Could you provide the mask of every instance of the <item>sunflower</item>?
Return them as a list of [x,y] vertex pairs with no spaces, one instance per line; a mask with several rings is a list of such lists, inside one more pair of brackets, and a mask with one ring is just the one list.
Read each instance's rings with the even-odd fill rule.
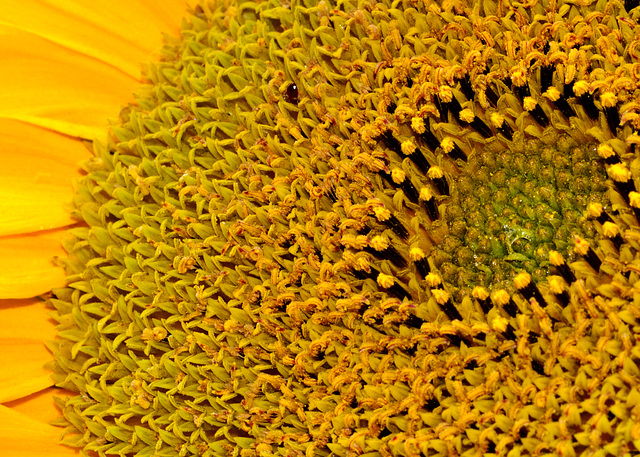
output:
[[141,83],[141,64],[157,59],[165,34],[177,36],[187,6],[184,0],[156,2],[123,1],[6,1],[0,5],[0,52],[2,64],[0,140],[3,156],[0,187],[2,219],[0,226],[0,264],[1,332],[0,416],[2,421],[2,455],[40,456],[75,455],[76,451],[60,444],[60,429],[48,424],[60,414],[52,398],[64,391],[52,387],[51,372],[43,366],[52,358],[46,346],[55,338],[55,327],[44,299],[52,288],[63,286],[66,282],[64,269],[52,259],[66,256],[60,243],[68,227],[79,221],[71,215],[72,181],[80,172],[79,163],[91,157],[85,141],[106,138],[108,123],[132,98],[132,94]]
[[56,288],[50,301],[58,327],[54,368],[56,385],[75,393],[60,402],[66,443],[98,455],[317,455],[419,456],[426,455],[632,455],[640,451],[639,335],[640,197],[635,185],[640,168],[636,154],[640,125],[637,5],[633,2],[511,1],[231,1],[202,1],[184,23],[181,40],[167,40],[160,62],[149,67],[135,103],[123,110],[104,141],[96,141],[75,194],[74,214],[85,222],[69,231],[66,287]]

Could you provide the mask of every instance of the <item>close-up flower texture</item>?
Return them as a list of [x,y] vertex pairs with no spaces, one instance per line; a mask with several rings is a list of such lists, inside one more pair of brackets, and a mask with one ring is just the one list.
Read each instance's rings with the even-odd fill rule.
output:
[[0,456],[182,456],[368,456],[640,456],[640,187],[640,29],[639,1],[571,0],[214,0],[99,0],[12,0],[0,3],[0,145],[3,157],[0,185],[0,421]]

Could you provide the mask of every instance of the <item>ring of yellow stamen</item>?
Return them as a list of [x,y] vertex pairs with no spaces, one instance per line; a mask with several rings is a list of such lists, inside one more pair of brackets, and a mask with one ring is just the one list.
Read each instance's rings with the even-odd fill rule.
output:
[[152,328],[145,328],[141,335],[141,339],[145,341],[161,341],[166,337],[168,333],[166,329],[162,327],[156,327]]
[[403,122],[410,117],[412,117],[415,113],[415,112],[411,107],[404,105],[402,105],[397,107],[394,113],[399,121]]

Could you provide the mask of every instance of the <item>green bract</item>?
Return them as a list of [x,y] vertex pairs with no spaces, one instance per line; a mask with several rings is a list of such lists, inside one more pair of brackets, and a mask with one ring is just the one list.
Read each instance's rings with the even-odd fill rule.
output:
[[69,287],[55,293],[60,340],[55,350],[58,385],[80,393],[63,404],[68,443],[102,455],[153,456],[337,456],[630,455],[640,451],[639,289],[640,196],[634,184],[640,169],[635,147],[639,140],[640,29],[632,2],[507,1],[231,1],[204,3],[186,22],[181,41],[167,44],[161,63],[151,66],[136,105],[124,110],[108,145],[98,145],[77,191],[76,212],[86,223],[68,246]]

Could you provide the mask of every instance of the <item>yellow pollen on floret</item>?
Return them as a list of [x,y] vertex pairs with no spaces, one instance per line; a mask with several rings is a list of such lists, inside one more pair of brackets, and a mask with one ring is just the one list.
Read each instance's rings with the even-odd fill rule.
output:
[[617,224],[614,223],[609,221],[605,221],[602,227],[604,236],[609,237],[609,238],[617,236],[620,233]]
[[517,275],[514,279],[514,283],[517,289],[522,289],[526,287],[530,284],[531,280],[531,276],[527,273],[526,272],[522,272]]
[[401,105],[403,106],[399,106],[395,111],[395,114],[399,121],[403,122],[410,117],[412,117],[415,113],[415,111],[410,107],[405,105]]
[[422,259],[426,256],[424,252],[421,248],[417,247],[412,247],[409,252],[409,256],[410,260],[414,262]]
[[503,317],[499,316],[494,318],[491,322],[491,326],[494,331],[503,332],[506,330],[508,324],[508,320]]
[[554,266],[558,266],[562,265],[566,262],[565,261],[563,257],[559,252],[553,250],[549,251],[549,262]]
[[523,102],[523,106],[526,111],[531,111],[535,109],[537,105],[537,101],[532,97],[528,96],[529,97],[525,97]]
[[439,167],[437,166],[433,166],[431,167],[430,167],[427,173],[427,176],[431,179],[436,179],[443,178],[444,174],[443,170]]
[[395,282],[393,276],[382,273],[380,273],[377,278],[377,282],[379,286],[385,288],[389,288],[393,286]]
[[623,163],[617,163],[610,166],[607,170],[609,177],[615,181],[620,182],[628,182],[631,178],[631,174],[627,166]]
[[625,141],[626,145],[630,146],[633,145],[640,145],[640,135],[633,133],[626,137]]
[[345,247],[349,247],[353,249],[360,250],[368,245],[368,239],[366,235],[360,235],[346,234],[341,237],[341,242]]
[[601,216],[603,212],[603,205],[597,202],[593,202],[589,204],[587,209],[590,216],[596,218]]
[[448,103],[452,101],[453,97],[453,92],[450,86],[441,86],[438,91],[438,94],[440,98],[444,103]]
[[377,251],[382,251],[388,248],[389,244],[389,241],[384,237],[380,235],[378,235],[373,237],[370,241],[370,246]]
[[504,116],[498,112],[495,112],[490,115],[490,121],[493,126],[497,128],[501,128],[505,121],[505,120]]
[[554,294],[561,294],[564,290],[564,286],[562,281],[557,278],[553,277],[548,280],[549,290]]
[[572,65],[567,65],[565,71],[564,83],[567,84],[571,83],[571,81],[573,81],[576,74],[576,69],[574,64],[570,64]]
[[553,102],[557,101],[560,97],[560,93],[554,86],[550,86],[543,94],[544,97]]
[[380,199],[376,198],[370,198],[366,201],[366,205],[371,211],[375,208],[384,208],[384,204]]
[[154,332],[153,331],[151,328],[146,328],[142,331],[141,335],[141,339],[145,341],[149,341],[154,339],[153,336]]
[[413,117],[411,121],[411,127],[416,133],[421,134],[425,132],[426,130],[425,124],[423,118],[419,117]]
[[638,128],[638,124],[640,120],[640,116],[638,113],[632,112],[626,112],[624,113],[623,113],[620,119],[620,125],[629,124],[633,125],[636,128]]
[[575,83],[573,89],[575,95],[579,97],[585,94],[589,91],[589,84],[588,82],[584,80],[580,80]]
[[489,292],[483,287],[479,286],[475,286],[473,290],[472,291],[472,296],[477,299],[479,300],[483,300],[483,301],[489,298]]
[[449,153],[454,149],[455,143],[453,139],[453,138],[446,136],[448,137],[444,137],[440,144],[440,145],[445,153]]
[[598,155],[604,159],[610,158],[611,157],[615,155],[615,151],[614,150],[609,144],[605,143],[602,143],[598,145],[597,150]]
[[445,291],[441,289],[432,289],[431,292],[434,298],[439,305],[443,305],[447,303],[448,302],[450,298],[449,294]]
[[409,155],[416,151],[416,146],[413,140],[409,139],[401,143],[401,149],[404,154]]
[[152,340],[155,341],[160,341],[164,339],[169,334],[165,328],[157,326],[153,328],[145,328],[141,335],[141,339],[148,341]]
[[608,91],[604,93],[600,96],[600,100],[603,107],[610,108],[615,106],[617,102],[617,97],[613,92]]
[[499,290],[494,292],[491,297],[493,302],[500,306],[503,306],[510,302],[510,297],[506,290],[502,289]]
[[629,195],[630,205],[634,208],[640,208],[640,193],[633,191],[629,193]]
[[382,116],[377,116],[379,117],[376,117],[373,123],[373,127],[377,130],[381,132],[388,130],[389,126],[389,122],[386,118]]
[[512,72],[511,79],[514,85],[521,87],[527,84],[527,76],[525,72],[521,69],[517,69]]
[[404,181],[406,177],[406,173],[401,169],[397,168],[394,168],[391,173],[392,179],[396,184],[400,184]]
[[431,289],[439,286],[442,284],[442,280],[440,276],[434,273],[430,273],[425,277],[425,281]]
[[378,134],[376,131],[372,126],[369,125],[364,127],[360,130],[360,137],[363,142],[368,144],[372,146],[376,144],[377,140],[374,138],[378,136]]
[[357,270],[364,271],[370,271],[370,265],[367,259],[363,257],[362,257],[355,259],[355,267]]
[[465,122],[472,123],[475,117],[475,116],[472,110],[467,108],[461,111],[459,115],[461,120]]
[[420,200],[427,201],[434,197],[433,191],[428,187],[423,187],[420,189],[419,198]]
[[376,217],[379,221],[384,221],[388,220],[391,216],[391,212],[387,209],[382,207],[375,207],[373,211]]
[[588,242],[582,238],[578,236],[577,235],[575,239],[574,252],[575,252],[580,255],[586,255],[588,252],[590,247]]

